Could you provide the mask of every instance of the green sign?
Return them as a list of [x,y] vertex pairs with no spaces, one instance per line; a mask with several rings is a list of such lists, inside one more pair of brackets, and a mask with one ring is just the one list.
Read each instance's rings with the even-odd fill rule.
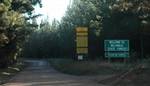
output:
[[105,51],[129,51],[129,40],[106,40],[104,41],[105,47]]
[[110,58],[108,57],[115,58],[125,58],[129,57],[129,53],[127,52],[114,52],[116,53],[112,52],[105,52],[105,57],[106,57]]
[[110,58],[128,58],[129,56],[129,40],[105,40],[104,43],[104,45],[105,57]]

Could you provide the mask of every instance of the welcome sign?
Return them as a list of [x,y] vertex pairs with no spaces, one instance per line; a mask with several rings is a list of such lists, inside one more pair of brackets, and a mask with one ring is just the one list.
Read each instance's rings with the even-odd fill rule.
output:
[[105,57],[114,58],[125,58],[129,57],[129,40],[105,40],[104,43],[104,45]]
[[105,51],[129,51],[129,40],[105,40]]

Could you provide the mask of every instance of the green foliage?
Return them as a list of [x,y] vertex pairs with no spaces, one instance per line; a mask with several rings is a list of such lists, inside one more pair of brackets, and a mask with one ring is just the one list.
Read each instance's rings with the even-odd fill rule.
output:
[[144,20],[147,25],[149,21],[150,4],[149,6],[150,1],[148,0],[141,0],[143,1],[139,0],[131,0],[133,1],[129,0],[120,0],[111,6],[110,7],[111,10],[116,13],[116,12],[129,13],[133,13],[131,14],[136,15],[140,20],[141,18],[141,22],[142,24]]
[[[28,33],[29,35],[29,30],[26,29],[31,27],[28,27],[28,23],[29,23],[26,19],[25,13],[31,14],[34,9],[32,3],[33,1],[27,0],[1,0],[0,3],[0,61],[0,67],[2,66],[6,66],[10,64],[14,63],[17,58],[16,58],[19,54],[21,51],[21,46],[27,35]],[[34,0],[34,3],[35,4],[40,3],[39,0]],[[25,33],[22,33],[23,32]]]
[[[150,2],[147,0],[74,0],[70,6],[68,8],[65,15],[59,23],[55,19],[51,25],[48,21],[43,21],[40,25],[40,30],[37,30],[30,38],[29,43],[27,43],[27,46],[33,47],[25,50],[29,56],[30,51],[34,55],[30,54],[30,55],[36,57],[47,57],[51,56],[56,57],[60,55],[61,56],[68,56],[72,57],[75,56],[76,43],[75,38],[76,38],[75,33],[75,28],[79,26],[83,26],[88,27],[89,31],[89,51],[91,55],[91,58],[93,58],[101,55],[102,57],[104,51],[103,50],[103,40],[106,39],[127,39],[131,41],[131,46],[130,46],[133,51],[139,53],[140,51],[140,38],[141,34],[142,36],[144,32],[144,37],[147,37],[147,45],[145,46],[148,46],[149,36],[148,37],[150,31],[149,28],[149,4]],[[26,18],[26,20],[30,19],[35,17],[33,16],[28,17],[30,18]]]
[[46,20],[44,20],[40,25],[41,28],[37,30],[33,33],[32,34],[29,38],[29,40],[30,41],[26,42],[24,52],[25,57],[40,58],[47,58],[54,57],[60,55],[60,47],[62,46],[61,44],[61,40],[60,42],[61,38],[59,33],[58,24],[59,24],[58,21],[54,20],[51,24]]

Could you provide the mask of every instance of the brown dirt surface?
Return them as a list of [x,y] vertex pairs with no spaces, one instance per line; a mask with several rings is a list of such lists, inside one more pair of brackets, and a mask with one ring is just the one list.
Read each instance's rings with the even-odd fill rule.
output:
[[49,65],[48,61],[44,60],[27,60],[25,61],[29,64],[27,68],[25,68],[25,70],[21,72],[11,79],[8,83],[1,85],[2,86],[108,86],[106,85],[101,84],[96,81],[97,79],[102,80],[102,79],[110,77],[111,76],[76,76],[64,74],[59,72],[55,70]]

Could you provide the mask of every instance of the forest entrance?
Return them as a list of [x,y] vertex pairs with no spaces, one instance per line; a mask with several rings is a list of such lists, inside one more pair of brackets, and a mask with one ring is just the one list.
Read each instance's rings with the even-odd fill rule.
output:
[[[145,86],[149,86],[149,77],[150,53],[150,4],[150,0],[0,0],[0,83],[4,83],[8,79],[26,67],[21,60],[25,58],[31,59],[35,58],[44,59],[48,59],[49,63],[56,69],[64,73],[69,74],[78,75],[82,75],[105,74],[119,73],[118,75],[119,81],[124,83],[118,83],[114,86],[125,86],[129,84],[136,86],[146,84]],[[115,51],[109,51],[105,54],[105,43],[104,45],[105,40],[129,40],[130,49],[127,51],[122,51],[121,54],[114,55]],[[84,37],[76,37],[76,27],[84,27],[88,28],[88,38],[86,33],[84,33]],[[30,61],[26,62],[32,67],[37,66],[46,66],[45,61]],[[82,61],[75,60],[77,54],[87,54],[88,51],[87,59]],[[129,57],[127,63],[123,63],[118,56],[125,56]],[[107,58],[104,56],[109,57],[111,56],[115,58],[111,63],[107,63]],[[79,43],[83,46],[78,46],[78,40],[83,41]],[[116,82],[118,80],[114,81],[114,78],[109,80]],[[82,59],[82,55],[77,58]],[[29,70],[29,72],[34,74],[34,72]],[[125,71],[125,75],[121,73]],[[79,32],[77,35],[81,35]],[[132,84],[133,79],[135,81]],[[141,81],[141,76],[143,81]]]

